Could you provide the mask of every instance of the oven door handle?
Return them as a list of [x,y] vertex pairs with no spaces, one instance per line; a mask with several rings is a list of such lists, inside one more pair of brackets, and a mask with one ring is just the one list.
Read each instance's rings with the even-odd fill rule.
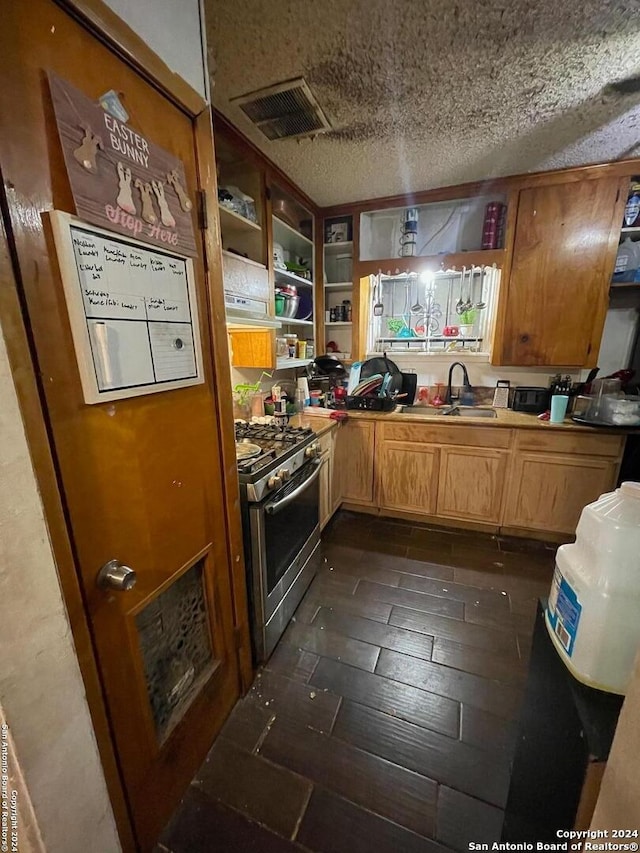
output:
[[274,515],[278,513],[299,496],[303,492],[319,477],[322,465],[320,460],[313,460],[314,471],[302,483],[299,487],[282,499],[265,505],[264,509],[267,514]]

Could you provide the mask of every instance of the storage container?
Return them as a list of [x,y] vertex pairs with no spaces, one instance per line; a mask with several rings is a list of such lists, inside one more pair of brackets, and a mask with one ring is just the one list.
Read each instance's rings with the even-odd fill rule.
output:
[[578,680],[594,688],[624,695],[640,642],[640,483],[626,482],[613,492],[605,494],[583,509],[577,529],[575,543],[560,546],[557,553],[555,570],[545,617],[548,630],[556,649],[571,672]]
[[613,277],[613,282],[634,282],[636,271],[640,265],[640,256],[639,247],[628,236],[620,245],[617,253]]

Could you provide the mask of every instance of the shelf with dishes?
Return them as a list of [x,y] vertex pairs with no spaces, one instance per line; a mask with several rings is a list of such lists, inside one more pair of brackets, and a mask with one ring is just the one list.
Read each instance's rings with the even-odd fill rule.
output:
[[314,284],[312,280],[303,277],[293,272],[286,269],[274,268],[274,278],[277,283],[293,283],[297,285],[301,285],[312,288]]
[[293,319],[287,318],[281,316],[278,318],[281,322],[281,326],[303,326],[314,327],[314,321],[312,320]]

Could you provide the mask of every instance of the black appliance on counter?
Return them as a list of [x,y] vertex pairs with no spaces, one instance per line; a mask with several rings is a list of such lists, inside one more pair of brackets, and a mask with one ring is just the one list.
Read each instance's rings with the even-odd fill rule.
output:
[[325,393],[329,392],[333,388],[347,376],[347,371],[342,361],[332,354],[318,355],[308,366],[307,371],[308,382],[310,390],[319,390]]
[[558,654],[549,636],[544,619],[545,600],[541,600],[538,605],[533,637],[527,684],[521,713],[503,826],[502,841],[515,842],[558,842],[557,830],[588,829],[598,793],[601,772],[608,757],[624,697],[590,688],[573,677]]
[[319,492],[320,461],[314,432],[310,429],[236,422],[236,450],[240,488],[244,547],[249,597],[253,648],[256,662],[264,661],[269,657],[318,569],[320,557]]
[[517,386],[514,391],[512,406],[512,410],[522,412],[538,414],[546,411],[549,407],[549,388],[544,387],[526,386]]

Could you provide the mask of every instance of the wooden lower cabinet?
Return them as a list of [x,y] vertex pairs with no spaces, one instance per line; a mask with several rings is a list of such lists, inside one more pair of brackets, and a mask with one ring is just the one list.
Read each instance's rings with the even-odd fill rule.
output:
[[320,437],[318,442],[321,461],[321,470],[319,478],[319,516],[321,530],[325,527],[337,508],[337,503],[335,499],[333,485],[333,459],[335,435],[334,429]]
[[500,523],[504,480],[509,455],[507,451],[472,447],[445,447],[440,447],[440,458],[436,514],[440,516],[487,522]]
[[331,514],[342,501],[434,520],[485,525],[517,535],[556,534],[558,539],[573,534],[582,509],[602,494],[615,488],[620,460],[624,449],[624,437],[583,432],[460,426],[358,420],[352,419],[334,432],[336,443],[330,485]]
[[382,442],[377,454],[376,461],[378,468],[378,489],[379,503],[382,508],[421,513],[431,515],[435,514],[437,498],[439,448],[430,445],[391,440]]
[[337,502],[361,503],[371,505],[374,501],[374,471],[375,421],[350,420],[340,426],[336,433],[333,463],[333,483],[332,490]]
[[504,526],[571,534],[575,532],[575,528],[583,508],[604,493],[615,487],[618,464],[617,460],[546,453],[520,452],[513,459],[508,493],[503,521]]

